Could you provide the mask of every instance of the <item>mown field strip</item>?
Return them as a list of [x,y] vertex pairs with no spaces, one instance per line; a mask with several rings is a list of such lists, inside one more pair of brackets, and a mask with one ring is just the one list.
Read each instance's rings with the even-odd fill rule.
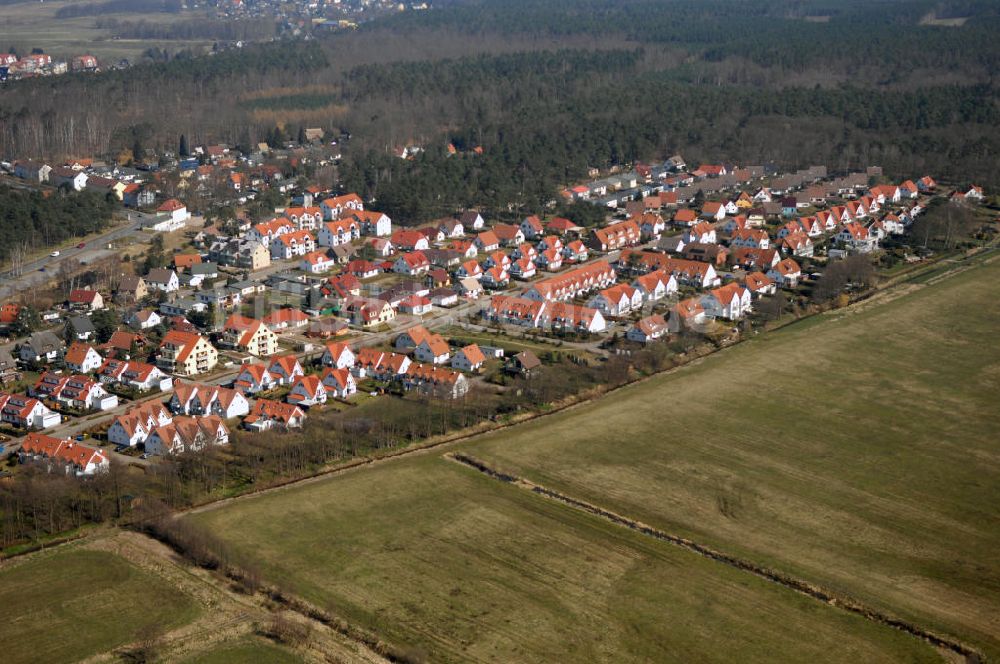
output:
[[448,452],[443,457],[478,471],[489,477],[546,497],[661,541],[675,545],[707,558],[749,573],[830,605],[861,616],[871,621],[908,633],[936,646],[964,656],[968,662],[985,662],[985,656],[974,648],[951,638],[943,636],[914,624],[873,609],[851,598],[838,596],[829,591],[779,571],[767,568],[750,561],[714,549],[686,538],[666,532],[598,506],[537,484],[527,479],[500,471],[469,455],[458,452]]

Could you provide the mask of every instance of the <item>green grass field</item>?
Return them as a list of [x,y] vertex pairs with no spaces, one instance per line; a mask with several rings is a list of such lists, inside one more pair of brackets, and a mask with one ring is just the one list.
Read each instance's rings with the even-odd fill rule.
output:
[[[1000,269],[996,261],[924,286],[905,287],[869,304],[811,319],[580,407],[471,441],[460,449],[519,475],[673,532],[793,574],[976,645],[992,656],[1000,651],[1000,423],[1000,351],[995,342],[1000,316],[993,294]],[[926,644],[668,545],[656,542],[474,472],[433,452],[239,502],[194,516],[292,591],[435,661],[919,661],[939,656]]]
[[0,641],[3,645],[2,660],[7,663],[76,661],[112,649],[141,637],[152,628],[168,628],[188,623],[198,615],[198,609],[188,597],[162,580],[143,571],[114,554],[70,548],[62,548],[0,571],[0,606],[6,607],[0,625]]
[[223,643],[210,650],[190,659],[185,660],[184,664],[295,664],[305,661],[288,651],[272,644],[260,638],[246,637],[236,642]]

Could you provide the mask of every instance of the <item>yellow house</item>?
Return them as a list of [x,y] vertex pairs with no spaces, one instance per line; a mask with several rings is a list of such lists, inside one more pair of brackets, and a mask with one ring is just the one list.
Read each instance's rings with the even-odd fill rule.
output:
[[255,242],[247,249],[245,257],[241,257],[242,266],[247,267],[251,270],[258,270],[264,268],[269,267],[271,263],[270,251],[265,245]]
[[223,329],[223,339],[228,345],[258,357],[267,357],[278,352],[278,337],[262,321],[237,314],[232,314],[226,322]]
[[157,360],[157,365],[161,370],[178,375],[189,376],[207,372],[214,368],[218,361],[218,353],[208,340],[196,333],[177,330],[171,330],[164,337],[161,343]]

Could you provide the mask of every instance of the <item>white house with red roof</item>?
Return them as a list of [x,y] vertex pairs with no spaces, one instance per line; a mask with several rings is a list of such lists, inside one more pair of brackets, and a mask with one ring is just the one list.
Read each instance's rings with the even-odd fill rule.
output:
[[103,451],[79,444],[69,439],[61,439],[37,433],[30,433],[25,438],[18,452],[19,460],[23,463],[29,460],[43,461],[51,465],[56,464],[63,466],[67,474],[74,474],[78,476],[91,476],[107,471],[110,466],[109,459]]
[[801,278],[801,269],[797,262],[791,258],[786,258],[768,270],[767,277],[773,280],[778,286],[786,288],[792,288],[796,286]]
[[184,227],[191,216],[185,205],[176,199],[170,198],[157,207],[157,216],[151,228],[156,231],[163,232],[171,232]]
[[326,345],[324,352],[321,358],[321,363],[325,366],[338,368],[350,368],[354,366],[356,358],[354,353],[348,344],[340,342],[335,342]]
[[451,359],[451,367],[463,371],[477,371],[486,363],[486,358],[484,354],[477,344],[471,344],[458,350]]
[[589,306],[597,309],[605,316],[617,317],[626,315],[630,312],[642,306],[643,298],[643,292],[627,284],[617,284],[601,291],[589,301]]
[[520,229],[526,239],[534,239],[543,235],[545,231],[545,227],[540,218],[536,215],[531,215],[523,220],[520,225]]
[[292,384],[299,377],[304,375],[304,371],[299,361],[295,355],[290,354],[273,358],[268,367],[268,371],[275,379],[279,385],[285,385]]
[[500,289],[504,288],[509,284],[510,278],[509,272],[505,268],[500,265],[496,265],[487,269],[482,275],[481,282],[485,288],[496,289]]
[[638,291],[643,301],[648,302],[654,302],[676,293],[678,289],[677,281],[673,274],[662,270],[655,270],[646,274],[638,276],[632,283],[632,287]]
[[701,304],[707,316],[729,320],[738,320],[752,309],[752,299],[750,291],[739,283],[733,282],[723,286],[715,288],[710,291],[701,298]]
[[401,313],[406,313],[418,316],[422,316],[431,312],[433,308],[433,304],[431,300],[425,296],[415,294],[411,294],[400,301],[398,308]]
[[289,259],[305,255],[316,250],[316,244],[315,239],[309,231],[294,231],[292,232],[283,234],[276,237],[271,241],[270,250],[272,259]]
[[449,346],[442,336],[434,333],[428,333],[416,346],[413,353],[416,360],[421,362],[433,364],[442,364],[448,361],[451,355]]
[[333,269],[337,264],[337,259],[327,254],[326,250],[317,250],[305,254],[300,262],[299,269],[305,272],[313,274],[319,274],[327,272]]
[[312,406],[325,403],[327,399],[327,392],[325,387],[319,376],[313,374],[300,376],[293,382],[291,389],[286,397],[287,402],[293,404],[300,406]]
[[271,375],[266,366],[259,364],[245,364],[241,369],[234,380],[233,385],[234,389],[238,390],[246,394],[254,394],[272,389],[277,385],[277,380]]
[[296,405],[265,399],[257,399],[249,415],[245,417],[242,423],[245,428],[251,431],[264,431],[274,429],[284,430],[302,427],[306,416],[304,410]]
[[100,368],[104,361],[101,355],[90,345],[77,341],[72,343],[65,353],[64,360],[68,369],[75,372],[82,373],[90,373]]
[[362,211],[364,207],[361,199],[357,194],[352,193],[329,198],[321,202],[320,208],[322,209],[324,219],[329,220],[334,220],[339,219],[352,212]]
[[24,395],[0,393],[0,421],[17,428],[32,429],[43,429],[60,424],[62,415],[51,410],[38,399]]
[[428,272],[431,266],[430,262],[425,254],[421,251],[414,251],[401,255],[393,264],[393,272],[410,276],[416,276]]
[[878,245],[877,239],[873,238],[866,227],[860,223],[856,222],[851,222],[846,224],[835,236],[838,242],[849,249],[858,253],[869,253],[877,249]]
[[327,367],[324,371],[321,378],[322,385],[329,397],[345,399],[357,392],[357,387],[355,378],[347,368],[341,368]]
[[661,315],[655,314],[637,321],[626,333],[626,339],[640,343],[648,343],[663,337],[669,332],[668,322]]

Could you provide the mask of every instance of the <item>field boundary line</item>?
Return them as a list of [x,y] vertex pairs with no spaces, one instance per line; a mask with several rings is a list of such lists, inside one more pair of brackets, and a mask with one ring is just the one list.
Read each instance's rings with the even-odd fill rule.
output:
[[501,471],[470,455],[459,452],[450,452],[443,455],[444,458],[472,469],[491,478],[547,498],[657,540],[669,543],[698,555],[748,573],[839,609],[861,616],[869,621],[899,630],[921,639],[939,648],[946,649],[962,656],[970,663],[986,662],[985,655],[971,646],[870,607],[855,599],[845,596],[839,596],[828,590],[788,574],[718,550],[684,537],[664,531],[607,509],[538,484],[522,477]]

